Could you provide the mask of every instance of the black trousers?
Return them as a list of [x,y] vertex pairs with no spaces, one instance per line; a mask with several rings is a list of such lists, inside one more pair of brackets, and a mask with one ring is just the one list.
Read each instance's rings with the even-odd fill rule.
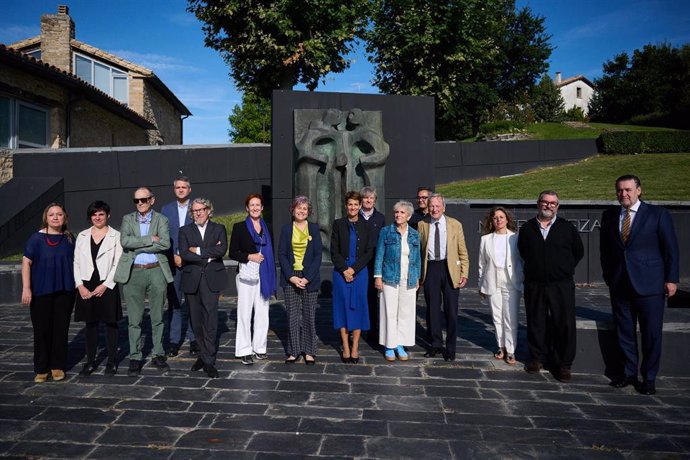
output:
[[197,289],[196,293],[185,293],[186,300],[189,304],[192,325],[195,337],[200,349],[199,356],[205,365],[215,365],[217,350],[216,343],[218,323],[218,304],[220,292],[214,292],[210,290],[205,276],[202,276]]
[[454,287],[447,266],[447,261],[428,261],[425,279],[423,287],[425,300],[427,307],[427,339],[431,347],[438,348],[443,347],[443,319],[445,318],[447,330],[445,345],[448,353],[454,355],[456,351],[457,331],[457,318],[459,294],[459,289]]
[[42,374],[54,369],[65,370],[66,361],[68,350],[68,335],[70,321],[75,299],[75,291],[60,291],[54,293],[33,297],[30,304],[30,313],[34,334],[34,372]]
[[546,284],[531,282],[525,282],[524,296],[527,318],[527,332],[528,346],[531,358],[542,363],[546,363],[551,359],[554,366],[571,368],[576,352],[575,288],[573,280],[568,279],[558,282]]

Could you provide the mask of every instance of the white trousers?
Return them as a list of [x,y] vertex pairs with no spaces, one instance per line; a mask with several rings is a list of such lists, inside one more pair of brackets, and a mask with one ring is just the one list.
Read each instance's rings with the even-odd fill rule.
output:
[[488,296],[488,298],[492,311],[493,322],[495,327],[497,344],[499,348],[505,348],[508,353],[514,354],[517,340],[518,326],[518,313],[520,298],[520,292],[512,287],[506,276],[505,269],[497,269],[496,273],[497,277],[497,288],[495,293]]
[[379,338],[379,343],[387,348],[394,348],[399,345],[408,346],[415,346],[416,312],[416,303],[417,291],[414,287],[408,289],[406,280],[398,285],[389,285],[384,283],[382,293],[380,293]]
[[[242,281],[238,275],[236,278],[237,296],[237,324],[235,350],[235,356],[240,357],[250,355],[253,353],[266,353],[267,347],[267,336],[269,324],[269,301],[261,296],[260,280],[254,284]],[[254,311],[253,332],[252,338],[252,310]]]

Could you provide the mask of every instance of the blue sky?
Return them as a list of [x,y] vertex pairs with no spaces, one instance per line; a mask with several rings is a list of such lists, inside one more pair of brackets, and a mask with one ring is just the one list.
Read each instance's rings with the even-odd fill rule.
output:
[[[47,13],[56,14],[58,4],[66,4],[75,23],[77,39],[152,69],[194,114],[184,122],[184,144],[228,143],[228,116],[233,106],[241,102],[241,96],[228,76],[228,69],[217,52],[204,47],[201,25],[192,14],[186,12],[186,0],[0,0],[0,43],[6,44],[38,35],[40,31],[40,15]],[[690,0],[621,1],[611,0],[581,0],[574,2],[551,0],[517,0],[518,6],[529,6],[532,11],[545,17],[547,30],[552,36],[551,42],[556,48],[551,56],[549,73],[553,77],[556,71],[562,72],[563,78],[581,74],[591,79],[601,76],[603,63],[624,51],[630,53],[648,43],[668,42],[678,45],[690,42]],[[318,91],[377,93],[377,89],[371,84],[372,68],[362,50],[349,57],[353,64],[345,73],[327,75]]]

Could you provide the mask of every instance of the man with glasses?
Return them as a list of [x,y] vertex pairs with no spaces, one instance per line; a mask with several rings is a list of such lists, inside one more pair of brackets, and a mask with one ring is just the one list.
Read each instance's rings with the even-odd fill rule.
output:
[[419,222],[424,220],[429,221],[428,201],[433,191],[428,187],[423,186],[418,188],[417,195],[416,199],[418,204],[418,208],[414,212],[409,221],[409,225],[417,231]]
[[548,359],[552,360],[554,377],[563,382],[571,381],[571,367],[575,357],[576,348],[575,295],[574,274],[575,268],[584,255],[584,247],[576,228],[566,220],[557,216],[559,201],[557,193],[547,189],[541,193],[537,202],[538,212],[537,216],[527,221],[520,229],[518,239],[518,248],[524,263],[524,296],[527,318],[527,333],[530,361],[526,367],[527,373],[539,373]]
[[188,325],[189,313],[189,306],[183,296],[181,287],[182,261],[179,251],[179,230],[182,226],[192,223],[192,219],[190,211],[190,195],[192,190],[190,180],[187,176],[178,176],[173,183],[173,188],[176,200],[166,204],[161,208],[161,213],[168,218],[171,247],[168,253],[174,278],[173,283],[169,284],[167,289],[169,330],[169,338],[168,357],[176,357],[184,341],[183,331],[186,325],[186,336],[190,344],[190,355],[195,356],[199,350],[192,327]]
[[141,325],[143,319],[145,298],[148,294],[154,357],[151,362],[158,369],[164,371],[169,369],[163,346],[163,334],[164,330],[163,311],[166,295],[167,284],[173,280],[166,253],[170,246],[168,219],[152,209],[155,199],[150,187],[139,187],[134,194],[135,212],[124,216],[120,230],[123,253],[119,261],[114,280],[122,285],[124,298],[127,308],[130,357],[128,376],[136,376],[140,374],[142,362]]
[[210,218],[213,214],[213,204],[205,198],[197,198],[192,201],[191,212],[194,222],[181,227],[179,237],[179,250],[183,263],[182,288],[189,303],[192,322],[200,349],[198,359],[190,370],[197,371],[203,368],[209,378],[219,378],[219,373],[215,367],[216,353],[216,341],[218,318],[218,304],[220,293],[226,286],[227,279],[222,258],[227,251],[227,236],[225,226],[211,221]]

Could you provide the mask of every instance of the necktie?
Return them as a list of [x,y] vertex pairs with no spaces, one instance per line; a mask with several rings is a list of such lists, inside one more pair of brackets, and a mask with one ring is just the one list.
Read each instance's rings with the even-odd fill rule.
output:
[[630,208],[626,209],[626,215],[623,221],[623,222],[621,230],[621,238],[624,243],[628,240],[630,234],[631,222],[631,213]]
[[434,251],[434,260],[440,260],[441,258],[440,241],[440,237],[439,222],[435,222],[435,230]]

